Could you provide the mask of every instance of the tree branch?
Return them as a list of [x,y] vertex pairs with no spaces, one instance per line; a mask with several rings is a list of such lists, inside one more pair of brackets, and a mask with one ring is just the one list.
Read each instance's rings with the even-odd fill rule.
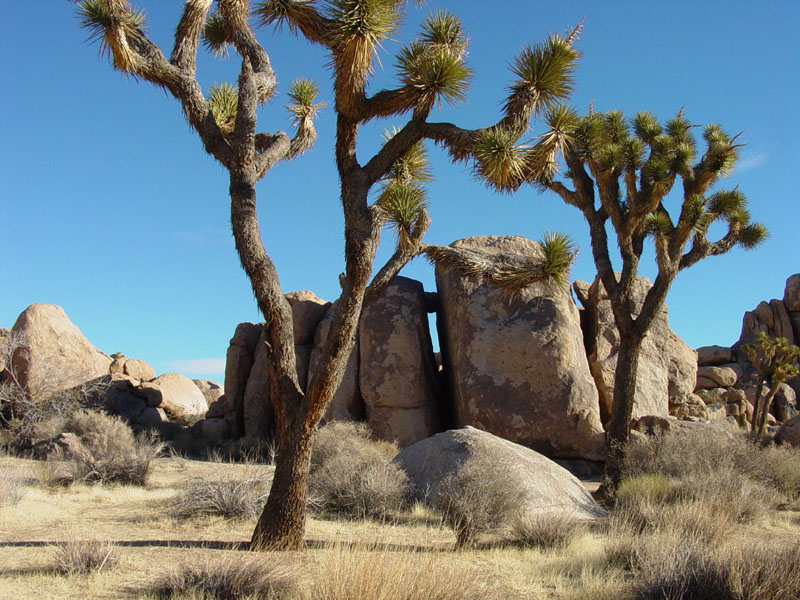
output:
[[196,68],[197,51],[206,16],[211,6],[213,0],[186,0],[183,14],[176,29],[174,47],[169,61],[187,75],[194,76]]

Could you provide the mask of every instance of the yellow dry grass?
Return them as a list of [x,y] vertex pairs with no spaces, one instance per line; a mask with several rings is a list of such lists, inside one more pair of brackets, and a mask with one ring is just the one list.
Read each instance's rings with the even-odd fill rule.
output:
[[[36,474],[42,463],[2,456],[0,469],[25,481],[25,495],[18,504],[0,508],[0,599],[36,599],[145,598],[154,582],[177,563],[198,562],[229,556],[244,558],[240,544],[248,542],[254,523],[213,518],[177,521],[168,515],[167,503],[189,479],[223,468],[231,470],[263,469],[267,477],[272,467],[247,465],[224,465],[173,458],[157,459],[150,484],[146,488],[78,485],[55,489],[39,486]],[[632,595],[632,581],[629,573],[609,565],[604,552],[605,535],[600,528],[591,529],[566,547],[554,550],[526,549],[494,543],[459,552],[453,552],[454,535],[423,507],[418,506],[391,522],[309,518],[306,551],[280,555],[298,568],[298,600],[354,600],[365,598],[378,600],[479,598],[483,600],[504,599],[545,599],[626,598]],[[63,575],[55,570],[54,545],[73,540],[101,540],[116,543],[119,562],[113,567],[89,576]],[[800,520],[795,513],[785,513],[760,529],[772,535],[793,536],[800,534]]]

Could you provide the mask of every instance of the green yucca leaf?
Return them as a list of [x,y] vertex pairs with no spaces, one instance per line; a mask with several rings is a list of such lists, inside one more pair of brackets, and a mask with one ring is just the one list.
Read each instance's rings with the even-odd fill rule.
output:
[[[549,109],[559,102],[568,99],[573,90],[574,72],[579,54],[568,42],[552,35],[547,42],[538,44],[533,47],[528,46],[518,55],[510,67],[517,79],[509,88],[511,95],[522,92],[532,93],[535,98],[534,114],[538,114],[542,107]],[[511,97],[506,102],[506,108],[510,105]]]
[[625,153],[623,148],[620,144],[614,143],[608,143],[600,148],[595,154],[597,160],[600,166],[604,169],[624,168],[625,157]]
[[672,231],[672,224],[668,215],[662,211],[657,211],[647,216],[645,221],[645,225],[647,233],[654,236],[667,235]]
[[377,201],[377,205],[388,225],[393,228],[397,237],[397,243],[399,248],[406,248],[410,246],[414,229],[427,210],[426,192],[422,186],[412,182],[400,180],[391,180],[385,184]]
[[713,216],[706,212],[705,202],[702,196],[694,195],[685,199],[682,209],[682,215],[692,226],[692,228],[697,230],[704,229],[713,221]]
[[673,155],[676,147],[676,143],[674,139],[667,135],[657,135],[650,143],[654,155],[666,160],[670,159]]
[[683,117],[682,110],[676,117],[667,121],[665,129],[666,129],[666,134],[673,138],[677,144],[686,144],[692,147],[696,147],[696,141],[691,134],[692,125]]
[[[125,72],[133,72],[135,59],[132,52],[128,46],[125,38],[142,30],[144,26],[145,14],[143,10],[132,9],[127,1],[123,2],[124,11],[121,17],[114,17],[109,9],[107,0],[84,0],[77,5],[77,14],[81,27],[87,30],[89,34],[88,38],[89,42],[99,42],[101,55],[105,56],[111,55],[114,67]],[[115,34],[121,32],[122,36]]]
[[443,100],[451,105],[465,100],[472,72],[460,56],[454,54],[445,46],[429,46],[419,41],[414,41],[404,47],[398,55],[397,66],[402,82],[412,90],[416,97],[416,106],[429,108]]
[[476,159],[475,170],[477,175],[490,186],[499,191],[509,192],[517,189],[523,180],[524,169],[526,162],[526,147],[516,145],[516,137],[510,132],[498,126],[480,131],[476,137],[473,148],[473,153]]
[[327,12],[333,26],[333,44],[340,48],[347,47],[353,40],[363,40],[369,48],[369,54],[375,51],[380,42],[390,37],[400,23],[401,15],[396,0],[327,0]]
[[[393,179],[411,182],[428,182],[433,181],[434,177],[430,168],[427,149],[422,140],[415,144],[392,165],[387,175],[386,179]],[[397,134],[398,130],[394,128],[390,131],[385,131],[383,135],[384,144],[391,139]]]
[[662,128],[655,116],[648,112],[644,111],[639,111],[633,119],[633,125],[636,136],[644,142],[650,144],[658,136],[662,134]]
[[559,285],[564,285],[567,283],[570,270],[577,256],[577,247],[571,238],[564,233],[547,231],[539,242],[542,246],[545,254],[545,264],[543,268],[544,273],[548,282]]
[[714,123],[704,126],[703,137],[709,147],[721,145],[728,145],[730,141],[728,135],[724,132],[719,124]]
[[223,19],[220,14],[215,12],[208,16],[203,27],[202,38],[203,46],[211,53],[220,58],[225,58],[228,54],[228,46],[224,29]]
[[295,118],[295,124],[304,119],[313,119],[316,115],[319,109],[324,107],[326,103],[314,103],[319,90],[318,85],[311,79],[300,78],[293,81],[290,85],[290,89],[288,94],[289,98],[292,102],[286,106]]
[[691,144],[683,142],[679,142],[674,148],[673,169],[680,172],[687,172],[696,155],[695,147]]
[[209,90],[209,108],[220,130],[227,133],[233,130],[238,104],[238,88],[232,84],[226,83],[212,85]]
[[747,250],[753,249],[769,238],[769,234],[765,226],[759,223],[754,223],[745,227],[739,232],[738,239],[738,244],[743,248]]
[[744,207],[733,209],[722,214],[722,216],[727,222],[743,227],[747,226],[750,222],[751,216],[750,212]]
[[467,46],[467,41],[461,21],[455,14],[448,11],[437,11],[427,17],[422,25],[421,42],[430,46],[442,46],[446,48],[455,56],[463,57]]
[[743,193],[736,189],[732,190],[723,190],[715,193],[710,197],[706,203],[707,210],[712,213],[720,215],[725,215],[737,210],[744,208],[746,205],[746,199]]
[[603,114],[603,129],[607,140],[614,144],[621,144],[625,142],[629,134],[629,126],[624,117],[622,112],[617,110],[613,110]]
[[638,137],[631,137],[623,144],[624,166],[628,171],[635,171],[641,168],[641,167],[644,162],[645,152],[644,144]]

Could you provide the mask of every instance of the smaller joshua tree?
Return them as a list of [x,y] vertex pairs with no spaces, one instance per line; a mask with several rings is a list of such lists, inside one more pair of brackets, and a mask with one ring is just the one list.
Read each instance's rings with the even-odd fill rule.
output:
[[[683,110],[663,125],[650,112],[640,112],[631,120],[618,111],[580,116],[568,106],[552,106],[543,118],[548,129],[531,145],[518,145],[502,126],[483,131],[474,149],[479,175],[491,186],[501,191],[514,191],[525,183],[557,193],[564,202],[580,210],[588,223],[595,266],[609,297],[620,341],[615,377],[611,418],[608,429],[609,455],[605,472],[612,490],[619,483],[621,462],[629,437],[640,349],[645,336],[663,306],[670,287],[679,272],[704,258],[726,253],[737,245],[751,250],[768,236],[764,225],[751,223],[745,196],[739,189],[711,191],[713,184],[733,171],[737,156],[736,137],[729,137],[717,123],[703,128],[704,150],[700,150],[692,130],[696,127],[684,117]],[[640,308],[633,303],[633,287],[646,241],[653,242],[658,273]],[[609,231],[615,235],[622,271],[616,274],[609,246]],[[710,227],[721,221],[728,230],[715,241],[709,238]],[[669,194],[679,181],[682,188],[679,198]],[[558,162],[563,157],[567,168],[561,177]]]
[[[742,346],[743,350],[757,371],[758,379],[755,397],[755,402],[751,427],[751,431],[763,436],[766,431],[767,418],[772,402],[782,383],[800,373],[796,364],[800,358],[800,347],[790,344],[787,339],[782,337],[773,338],[761,331],[755,341]],[[766,396],[762,398],[765,383],[768,389]]]

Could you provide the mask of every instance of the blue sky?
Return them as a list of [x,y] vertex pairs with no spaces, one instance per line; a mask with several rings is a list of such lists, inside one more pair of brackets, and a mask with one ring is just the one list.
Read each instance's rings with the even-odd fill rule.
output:
[[[58,303],[98,348],[149,361],[159,372],[174,371],[221,380],[223,357],[236,323],[260,320],[248,283],[239,266],[230,232],[226,172],[206,155],[173,99],[147,83],[138,83],[112,70],[80,29],[68,0],[41,0],[0,4],[0,86],[0,327],[11,327],[20,311],[33,302]],[[419,22],[431,9],[450,8],[462,17],[470,38],[469,62],[475,75],[467,104],[441,110],[433,117],[473,128],[495,122],[510,77],[507,64],[522,47],[585,19],[573,105],[583,112],[593,100],[596,110],[651,111],[665,120],[682,108],[693,123],[720,122],[730,133],[744,132],[740,166],[721,186],[739,186],[748,197],[753,218],[768,225],[772,237],[757,250],[708,259],[680,274],[668,298],[671,326],[689,345],[731,344],[738,338],[743,313],[762,300],[782,297],[785,278],[800,270],[796,169],[800,163],[797,104],[800,93],[800,40],[796,33],[800,5],[796,2],[624,2],[557,2],[461,0],[412,8],[396,42],[386,42],[372,90],[392,84],[394,52],[417,32]],[[274,168],[259,186],[259,211],[265,246],[277,265],[284,291],[308,289],[331,301],[338,295],[337,275],[343,270],[342,218],[333,159],[333,112],[326,108],[318,121],[319,140],[313,153]],[[524,188],[514,196],[496,196],[475,180],[463,165],[451,165],[438,149],[430,148],[437,180],[429,186],[431,225],[426,241],[445,244],[469,235],[516,234],[539,239],[548,228],[568,232],[581,247],[572,278],[591,280],[594,276],[586,224],[578,212],[551,195]],[[259,115],[262,130],[289,129],[285,93],[294,77],[310,77],[321,83],[321,100],[331,101],[330,79],[321,50],[282,32],[258,31],[279,78],[279,96]],[[182,1],[140,1],[147,12],[150,36],[168,52]],[[235,79],[236,62],[201,56],[198,75],[202,86]],[[383,129],[403,123],[395,118],[363,130],[359,152],[363,163],[377,146]],[[432,268],[419,258],[402,272],[434,289]],[[389,257],[394,241],[387,231],[377,261]],[[649,262],[642,273],[654,274]]]

